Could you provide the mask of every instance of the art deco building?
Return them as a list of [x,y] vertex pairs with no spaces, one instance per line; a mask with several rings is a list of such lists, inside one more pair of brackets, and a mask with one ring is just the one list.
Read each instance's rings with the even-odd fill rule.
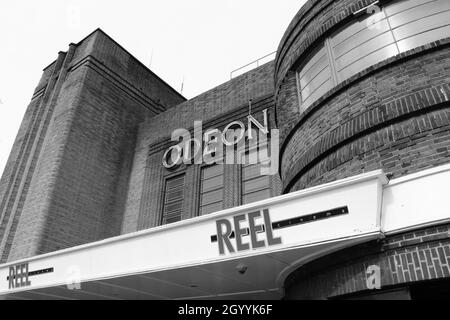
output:
[[[0,184],[0,294],[9,299],[95,298],[190,299],[194,298],[275,299],[415,299],[450,296],[450,213],[448,206],[450,176],[450,2],[446,0],[309,0],[293,18],[278,47],[276,58],[188,101],[99,29],[64,52],[44,70],[20,128]],[[262,162],[238,164],[168,163],[169,150],[177,144],[170,137],[176,129],[184,128],[195,135],[194,122],[202,121],[201,138],[211,127],[222,131],[240,124],[251,124],[250,118],[263,129],[279,129],[279,145],[278,174],[261,175]],[[254,150],[246,145],[242,153],[248,157]],[[269,143],[278,136],[271,134]]]

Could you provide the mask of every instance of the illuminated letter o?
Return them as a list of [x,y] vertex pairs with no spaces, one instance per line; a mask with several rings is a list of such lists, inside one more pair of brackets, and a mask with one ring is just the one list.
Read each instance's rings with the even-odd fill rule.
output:
[[[170,169],[179,164],[180,161],[182,156],[182,149],[179,145],[175,145],[166,150],[166,151],[163,156],[163,164],[165,168]],[[176,150],[176,160],[175,160],[173,155],[175,150]],[[169,155],[170,157],[171,162],[169,165],[168,161]]]
[[[225,127],[225,128],[222,135],[222,139],[226,146],[231,146],[238,143],[240,140],[244,138],[245,134],[245,128],[244,124],[240,121],[233,121]],[[227,132],[233,125],[237,125],[241,128],[241,132],[239,137],[236,141],[230,142],[226,139],[226,134]]]

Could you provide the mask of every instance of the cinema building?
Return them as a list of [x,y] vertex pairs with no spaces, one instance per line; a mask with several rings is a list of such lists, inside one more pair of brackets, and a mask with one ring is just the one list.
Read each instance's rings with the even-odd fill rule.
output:
[[[73,44],[45,69],[23,120],[0,183],[0,294],[3,299],[413,299],[450,297],[450,91],[450,2],[446,0],[309,0],[296,14],[279,43],[276,58],[188,101],[99,29],[77,44]],[[232,127],[252,126],[268,133],[267,142],[279,139],[279,154],[269,161],[276,165],[276,174],[262,175],[263,163],[186,163],[178,161],[183,156],[171,134],[181,127],[194,134],[197,121],[202,121],[201,138],[211,127],[223,132]],[[244,145],[243,154],[250,156],[255,150]],[[272,144],[267,143],[267,152],[276,154]]]

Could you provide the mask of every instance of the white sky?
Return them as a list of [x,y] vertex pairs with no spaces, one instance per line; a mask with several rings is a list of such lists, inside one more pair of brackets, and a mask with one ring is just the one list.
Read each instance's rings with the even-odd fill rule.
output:
[[144,0],[72,0],[68,1],[54,0],[27,1],[19,0],[10,1],[0,0],[0,173],[4,168],[25,111],[44,68],[56,58],[58,51],[66,51],[70,42],[78,42],[98,27],[102,29],[170,85],[179,91],[184,77],[183,96],[191,98],[228,80],[231,71],[276,50],[283,34],[295,14],[306,1],[302,0],[188,0],[168,0],[164,1]]

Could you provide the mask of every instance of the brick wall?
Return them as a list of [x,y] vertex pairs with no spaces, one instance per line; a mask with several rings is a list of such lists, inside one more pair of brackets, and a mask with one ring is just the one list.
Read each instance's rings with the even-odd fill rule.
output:
[[232,112],[239,108],[248,108],[248,101],[251,99],[256,99],[270,95],[273,95],[274,86],[273,81],[274,63],[272,61],[250,71],[201,94],[153,118],[148,120],[141,128],[148,131],[146,143],[152,144],[171,135],[172,131],[179,128],[192,128],[194,121],[202,120],[206,122]]
[[[168,177],[182,173],[186,174],[185,193],[185,202],[183,206],[183,219],[191,218],[197,215],[198,207],[200,169],[198,165],[187,166],[183,165],[175,170],[166,170],[162,164],[163,155],[167,148],[174,144],[169,140],[173,130],[180,128],[192,130],[195,121],[203,121],[203,129],[214,128],[222,129],[232,121],[245,119],[249,112],[248,103],[249,99],[253,99],[252,114],[259,116],[262,110],[268,108],[271,126],[275,127],[273,92],[273,61],[237,77],[227,82],[148,120],[140,126],[139,134],[131,176],[122,229],[123,234],[160,225],[161,218],[163,190],[165,181]],[[240,205],[240,185],[239,166],[226,166],[224,183],[225,193],[224,204],[226,208]],[[279,195],[281,185],[278,175],[272,178],[273,195]]]
[[105,74],[120,81],[122,86],[126,86],[128,91],[135,93],[143,102],[161,111],[168,109],[185,101],[186,99],[135,58],[116,42],[101,30],[98,29],[77,44],[77,49],[74,55],[72,65],[76,65],[81,64],[90,59],[95,61],[106,70]]
[[[0,261],[10,261],[58,250],[99,240],[109,237],[158,225],[162,193],[161,186],[169,173],[162,170],[162,151],[171,144],[169,138],[173,129],[180,127],[191,128],[194,120],[203,120],[212,125],[224,125],[226,121],[244,118],[248,112],[248,99],[254,99],[254,111],[271,108],[270,118],[273,125],[273,63],[266,64],[186,102],[184,98],[155,75],[103,32],[97,30],[77,44],[71,44],[68,53],[61,52],[58,59],[45,69],[24,119],[0,184]],[[238,168],[226,169],[226,207],[235,206],[239,200],[236,187]],[[199,167],[186,168],[186,199],[196,199]],[[195,201],[187,201],[183,219],[192,217],[198,207]],[[281,185],[277,176],[273,185],[279,195]]]
[[306,265],[289,276],[285,283],[286,299],[322,299],[343,296],[356,293],[371,292],[367,284],[369,275],[367,271],[370,266],[379,266],[381,273],[381,290],[404,286],[416,283],[420,281],[441,279],[450,277],[450,225],[441,225],[388,237],[380,243],[370,243],[344,250],[317,260]]
[[[122,232],[126,233],[153,227],[160,225],[162,210],[162,203],[165,179],[181,174],[185,174],[185,200],[183,204],[183,219],[195,217],[198,213],[198,201],[200,189],[200,179],[201,165],[182,165],[173,170],[168,170],[163,167],[162,160],[164,152],[174,143],[170,141],[171,130],[166,129],[158,132],[150,121],[141,126],[130,182],[130,190],[128,196]],[[241,205],[240,190],[241,179],[240,174],[240,165],[225,165],[224,182],[224,209]],[[248,104],[246,103],[213,118],[208,117],[209,112],[205,112],[204,116],[195,120],[204,120],[202,129],[215,128],[222,130],[230,122],[237,120],[245,121],[248,114]],[[268,109],[270,127],[275,128],[273,95],[267,95],[253,100],[252,114],[262,123],[262,110]],[[281,191],[281,182],[279,176],[275,175],[271,179],[272,196],[280,195]],[[192,130],[193,122],[186,124],[186,129]],[[166,114],[160,114],[155,121],[159,121]]]
[[395,56],[368,68],[339,84],[316,101],[304,112],[300,113],[295,70],[324,38],[352,19],[354,12],[374,2],[370,0],[311,0],[304,5],[290,24],[280,44],[275,64],[275,97],[278,123],[282,140],[280,167],[284,193],[331,181],[375,169],[383,168],[395,177],[449,161],[448,150],[450,143],[445,133],[448,129],[446,108],[450,94],[450,70],[448,66],[450,61],[450,39],[443,39]]
[[450,48],[447,41],[442,41],[399,55],[362,72],[325,95],[303,114],[297,117],[297,123],[293,126],[285,125],[281,158],[281,171],[285,193],[375,169],[382,168],[396,177],[419,170],[423,168],[444,163],[449,161],[448,116],[448,103],[450,95]]
[[[67,54],[60,51],[57,61],[45,70],[40,82],[33,96],[32,101],[27,110],[0,182],[1,197],[1,241],[0,245],[1,261],[3,262],[8,259],[26,198],[29,190],[31,180],[35,172],[36,165],[42,146],[43,138],[47,131],[49,122],[53,111],[54,99],[53,92],[58,89],[59,85],[57,79],[64,64],[67,64]],[[31,248],[34,238],[30,237],[27,242],[29,246],[24,254],[30,254],[35,248]]]
[[[322,40],[328,34],[353,17],[353,13],[377,1],[378,0],[309,0],[298,12],[291,22],[279,44],[275,61],[275,92],[278,93],[289,71],[294,68],[301,62],[301,58],[305,58],[310,51],[314,49],[316,43]],[[382,0],[383,4],[392,0]]]
[[130,173],[134,159],[134,153],[139,124],[147,119],[186,100],[177,93],[100,30],[97,30],[77,45],[71,44],[68,53],[60,53],[60,58],[46,69],[25,117],[10,159],[0,184],[2,207],[0,226],[2,238],[0,250],[2,261],[14,260],[103,239],[120,234]]
[[[323,39],[352,19],[355,11],[374,2],[370,0],[310,0],[299,12],[288,28],[280,44],[275,64],[275,99],[277,119],[282,141],[280,160],[280,169],[284,193],[302,189],[378,169],[382,169],[394,178],[450,162],[450,39],[446,38],[405,52],[369,67],[334,87],[301,113],[296,80],[296,71],[300,64],[305,61]],[[295,299],[308,298],[329,298],[367,291],[367,268],[372,265],[380,266],[383,290],[418,281],[450,277],[450,249],[449,226],[444,226],[392,236],[380,243],[371,243],[332,254],[303,266],[289,276],[286,282],[286,297]]]

